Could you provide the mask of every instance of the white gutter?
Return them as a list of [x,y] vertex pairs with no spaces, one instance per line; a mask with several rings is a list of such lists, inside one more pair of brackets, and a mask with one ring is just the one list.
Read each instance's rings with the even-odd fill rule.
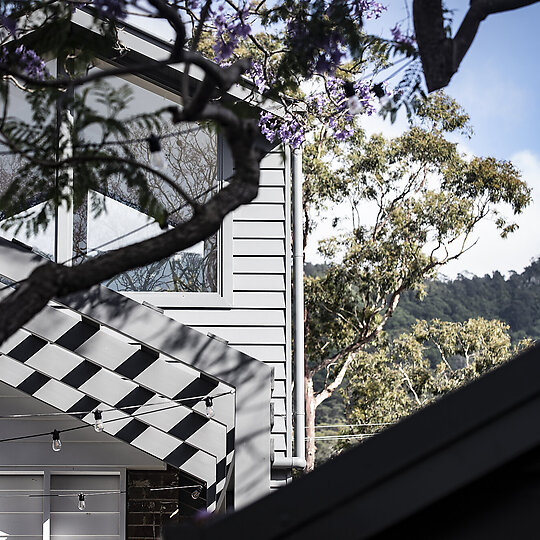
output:
[[304,373],[304,316],[303,255],[302,186],[303,182],[302,163],[302,153],[299,149],[291,151],[292,169],[293,245],[293,314],[294,336],[294,400],[295,404],[294,417],[295,430],[294,437],[294,456],[275,459],[272,464],[272,468],[298,468],[302,469],[306,468],[305,447],[305,418]]

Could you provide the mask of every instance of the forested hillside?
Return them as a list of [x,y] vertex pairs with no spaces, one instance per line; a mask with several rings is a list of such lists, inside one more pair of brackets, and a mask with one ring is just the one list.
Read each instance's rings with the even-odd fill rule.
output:
[[395,334],[408,330],[416,319],[438,319],[456,322],[479,316],[489,319],[498,319],[507,323],[510,327],[510,334],[514,343],[527,336],[533,340],[540,339],[540,260],[536,260],[520,274],[513,273],[507,280],[498,272],[482,277],[461,277],[452,281],[431,281],[427,283],[427,295],[423,300],[419,300],[414,293],[409,292],[404,295],[393,317],[385,327],[388,332]]
[[[498,319],[509,324],[512,340],[516,342],[523,338],[540,339],[540,259],[534,262],[520,274],[515,273],[506,279],[498,272],[482,277],[463,277],[450,281],[433,280],[426,283],[426,297],[421,301],[413,291],[404,294],[393,316],[385,327],[386,331],[394,335],[409,331],[412,324],[418,319],[430,320],[436,318],[447,321],[459,322],[479,316],[489,319]],[[326,266],[322,264],[313,264],[307,263],[305,267],[306,275],[319,275],[325,272]]]
[[[507,323],[510,327],[509,333],[515,346],[522,338],[540,339],[540,259],[533,263],[520,274],[515,273],[506,279],[498,272],[482,277],[469,277],[461,276],[453,281],[434,280],[426,283],[426,297],[422,300],[418,299],[415,293],[408,292],[402,298],[394,314],[385,329],[390,336],[395,337],[402,333],[410,332],[412,325],[419,319],[429,320],[438,319],[445,321],[460,322],[477,317],[500,320]],[[336,394],[319,407],[317,418],[317,425],[340,424],[346,423],[344,405],[341,395]],[[318,440],[317,462],[322,462],[332,454],[336,441]],[[306,274],[313,276],[322,275],[327,269],[326,265],[307,263],[305,267]],[[322,436],[336,434],[336,430],[318,429],[317,435]]]

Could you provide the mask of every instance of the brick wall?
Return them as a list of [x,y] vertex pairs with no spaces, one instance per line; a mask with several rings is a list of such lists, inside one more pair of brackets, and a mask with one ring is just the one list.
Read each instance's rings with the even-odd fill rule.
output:
[[178,521],[192,516],[198,511],[206,507],[204,488],[199,498],[195,500],[191,495],[194,489],[178,489],[151,491],[152,488],[199,484],[199,481],[192,478],[169,466],[168,469],[163,471],[127,470],[127,540],[155,540],[160,538],[161,523]]

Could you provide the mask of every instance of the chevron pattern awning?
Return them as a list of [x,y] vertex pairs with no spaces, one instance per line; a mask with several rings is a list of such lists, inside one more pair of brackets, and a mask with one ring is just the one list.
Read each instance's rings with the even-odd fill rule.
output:
[[[214,510],[219,496],[225,486],[228,469],[231,465],[234,451],[235,388],[185,364],[180,360],[148,347],[131,336],[125,335],[57,302],[53,302],[36,317],[0,346],[0,380],[66,413],[71,413],[91,425],[96,421],[91,411],[103,409],[104,431],[165,462],[198,478],[205,484],[208,509]],[[215,414],[211,419],[206,416],[205,396],[217,396],[214,401]],[[1,295],[10,294],[7,288]]]
[[[191,329],[157,311],[101,286],[96,286],[88,291],[53,301],[33,319],[0,346],[0,380],[60,410],[74,415],[89,424],[94,424],[94,414],[75,414],[98,409],[111,409],[102,415],[106,432],[205,482],[208,509],[213,510],[219,505],[234,468],[234,487],[235,505],[242,506],[269,492],[271,446],[270,441],[271,420],[270,409],[272,374],[269,366],[233,349],[220,341]],[[0,274],[6,282],[19,282],[45,261],[31,251],[0,238]],[[206,396],[214,396],[215,415],[211,418],[206,417]],[[9,288],[0,292],[0,298],[11,293]]]

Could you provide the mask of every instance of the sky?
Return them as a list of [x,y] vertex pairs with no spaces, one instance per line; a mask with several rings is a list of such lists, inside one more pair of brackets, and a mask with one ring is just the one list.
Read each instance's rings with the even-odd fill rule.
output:
[[[454,279],[458,274],[483,276],[497,270],[506,275],[513,271],[520,272],[533,260],[540,256],[540,73],[537,56],[540,49],[540,33],[537,28],[540,17],[540,3],[518,10],[489,16],[481,25],[472,45],[446,90],[448,94],[457,100],[470,115],[474,133],[471,139],[465,139],[460,142],[460,149],[469,155],[490,156],[503,160],[510,160],[522,173],[523,178],[532,189],[533,203],[516,221],[521,228],[503,241],[492,223],[481,224],[475,235],[476,245],[459,259],[444,267],[442,274]],[[390,0],[388,12],[380,19],[369,24],[369,32],[388,34],[388,30],[397,21],[403,20],[402,29],[407,27],[404,0]],[[362,124],[368,133],[382,132],[388,136],[398,135],[406,125],[403,116],[393,125],[376,117],[366,119]],[[323,262],[317,254],[317,240],[330,233],[330,227],[327,221],[320,226],[308,247],[307,261]],[[469,1],[447,1],[449,7],[456,10],[454,16],[454,30],[466,13]]]

